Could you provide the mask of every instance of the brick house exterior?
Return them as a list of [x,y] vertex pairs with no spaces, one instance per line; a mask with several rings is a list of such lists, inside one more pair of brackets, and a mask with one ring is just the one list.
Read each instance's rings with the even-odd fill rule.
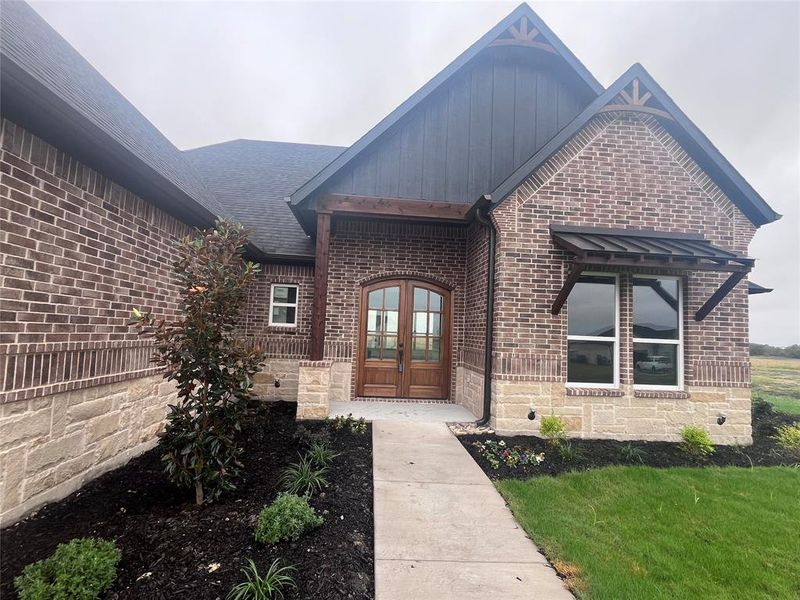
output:
[[[703,424],[718,443],[750,442],[747,248],[757,228],[779,218],[716,150],[641,66],[636,65],[604,89],[527,5],[520,6],[350,148],[241,140],[180,152],[24,2],[6,4],[2,15],[2,131],[0,163],[0,278],[0,518],[8,523],[152,446],[174,391],[149,361],[153,349],[127,326],[132,307],[144,307],[166,317],[176,315],[177,297],[170,270],[173,240],[226,216],[253,230],[246,254],[262,266],[250,290],[241,335],[266,349],[267,359],[254,384],[261,398],[297,401],[299,418],[325,418],[332,403],[375,397],[394,401],[457,402],[502,433],[537,434],[542,414],[562,415],[573,437],[675,440],[685,423]],[[614,291],[610,303],[589,311],[592,285]],[[603,313],[614,314],[614,323],[594,323]],[[574,334],[580,321],[597,329]]]

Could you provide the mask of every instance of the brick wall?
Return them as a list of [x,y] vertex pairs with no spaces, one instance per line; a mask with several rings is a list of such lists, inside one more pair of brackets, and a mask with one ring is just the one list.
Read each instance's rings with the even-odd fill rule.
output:
[[[331,236],[325,350],[325,358],[351,362],[357,354],[358,326],[358,312],[362,285],[379,277],[428,277],[452,288],[453,305],[451,342],[452,346],[451,398],[455,389],[456,363],[464,341],[466,239],[466,229],[462,226],[403,223],[336,218]],[[351,394],[355,392],[356,369],[353,368]]]
[[189,227],[8,120],[3,120],[0,165],[0,247],[2,255],[0,330],[0,363],[3,375],[0,403],[153,374],[148,343],[140,341],[128,325],[132,307],[145,307],[164,317],[176,314],[176,288],[169,269],[174,253],[170,241],[191,231]]
[[[494,358],[494,382],[564,382],[566,377],[566,343],[568,304],[557,317],[548,311],[569,269],[570,256],[553,245],[547,228],[551,224],[645,228],[668,231],[698,232],[722,248],[745,253],[755,228],[658,123],[653,117],[607,112],[593,119],[582,131],[534,173],[492,214],[498,229],[498,247]],[[749,387],[748,324],[747,292],[744,280],[702,323],[691,317],[726,277],[725,273],[671,272],[683,276],[685,383],[688,388],[713,390]],[[631,363],[631,273],[648,271],[626,269],[620,279],[620,382],[624,392],[615,404],[645,402],[633,395]],[[506,429],[531,429],[536,424],[523,422],[525,402],[515,402],[520,405],[512,415],[496,406],[497,418],[508,418]],[[691,415],[696,409],[675,396],[671,410]],[[586,423],[575,423],[575,431],[589,436],[603,431]],[[646,433],[652,439],[674,433],[674,423]],[[518,393],[542,401],[556,393],[549,389],[539,395],[534,389]],[[749,435],[743,428],[735,437],[744,441]],[[495,385],[495,402],[504,402]],[[708,423],[717,415],[705,415]],[[734,393],[738,403],[742,394]]]

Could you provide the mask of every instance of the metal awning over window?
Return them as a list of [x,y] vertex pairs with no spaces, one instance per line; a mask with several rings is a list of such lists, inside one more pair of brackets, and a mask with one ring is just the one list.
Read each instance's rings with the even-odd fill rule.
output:
[[558,314],[581,273],[587,269],[607,266],[618,267],[661,268],[729,272],[730,276],[695,314],[695,320],[702,321],[753,267],[755,260],[717,247],[698,234],[664,232],[636,229],[616,229],[572,226],[550,225],[550,232],[554,243],[575,256],[575,265],[550,309],[553,314]]

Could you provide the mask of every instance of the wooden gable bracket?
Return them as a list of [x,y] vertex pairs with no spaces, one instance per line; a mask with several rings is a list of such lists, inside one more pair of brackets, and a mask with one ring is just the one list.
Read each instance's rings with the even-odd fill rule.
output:
[[586,268],[585,264],[576,263],[566,278],[563,285],[551,307],[551,315],[557,315],[559,314],[568,297],[583,272]]
[[712,312],[715,307],[723,300],[748,273],[749,269],[745,271],[737,271],[732,273],[702,306],[696,313],[694,317],[695,321],[701,321]]
[[605,112],[636,112],[648,114],[670,120],[674,120],[670,114],[660,109],[646,105],[647,101],[653,96],[650,92],[645,90],[643,94],[640,91],[640,83],[638,79],[634,79],[631,84],[631,91],[629,92],[624,87],[615,99],[615,103],[607,105],[598,110],[598,113]]
[[519,22],[510,26],[506,32],[511,37],[499,37],[490,43],[489,46],[519,46],[543,50],[554,54],[558,54],[554,47],[543,41],[535,40],[540,35],[540,31],[535,27],[528,29],[529,25],[527,16],[522,16]]

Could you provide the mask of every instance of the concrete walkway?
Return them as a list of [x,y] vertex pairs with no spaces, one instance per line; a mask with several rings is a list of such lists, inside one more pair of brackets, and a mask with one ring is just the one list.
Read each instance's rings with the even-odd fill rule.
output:
[[379,422],[373,422],[373,463],[375,518],[376,600],[535,600],[573,599],[544,557],[516,523],[498,492],[444,423]]
[[466,408],[458,404],[413,402],[371,401],[332,401],[330,408],[331,417],[351,415],[357,418],[364,417],[367,421],[392,420],[423,422],[466,422],[475,421],[478,417],[474,415]]

